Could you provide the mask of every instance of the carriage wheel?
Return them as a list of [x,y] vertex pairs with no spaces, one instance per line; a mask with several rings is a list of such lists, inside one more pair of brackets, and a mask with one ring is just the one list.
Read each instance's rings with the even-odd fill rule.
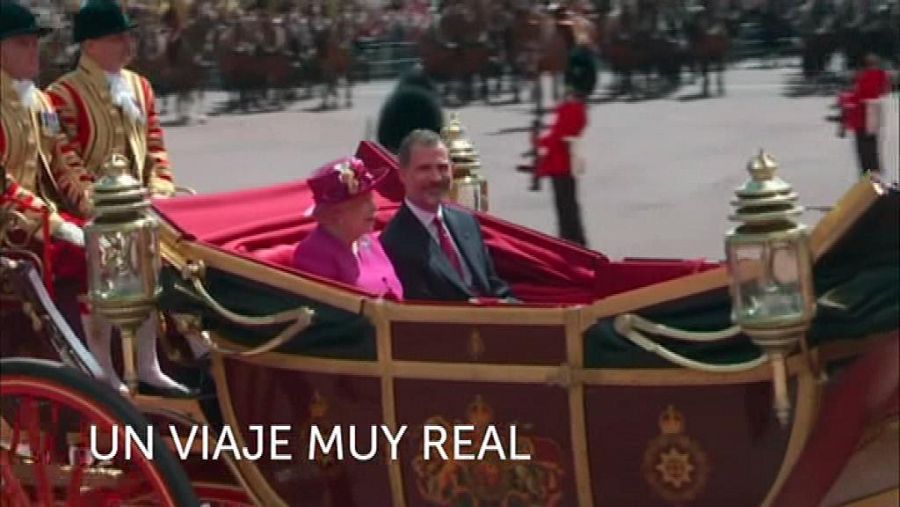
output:
[[[11,507],[65,505],[100,507],[122,505],[190,506],[199,505],[184,471],[157,432],[152,430],[152,442],[148,442],[147,430],[149,423],[127,400],[107,386],[59,363],[32,359],[3,359],[0,365],[0,504]],[[118,443],[118,453],[104,460],[91,457],[91,427],[95,428],[96,451],[103,454],[110,453],[114,442]],[[139,451],[138,442],[126,438],[126,426],[135,429],[140,441],[152,451],[152,460]]]

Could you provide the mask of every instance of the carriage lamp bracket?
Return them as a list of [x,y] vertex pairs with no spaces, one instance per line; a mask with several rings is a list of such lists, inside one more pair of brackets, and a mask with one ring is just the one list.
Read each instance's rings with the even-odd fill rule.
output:
[[768,356],[764,353],[757,358],[745,362],[730,364],[710,364],[685,357],[654,341],[643,333],[647,333],[682,341],[697,343],[707,343],[725,340],[738,335],[741,331],[738,326],[732,326],[723,330],[708,332],[695,332],[682,330],[656,323],[634,314],[623,314],[616,317],[614,321],[615,330],[634,344],[675,364],[686,368],[713,373],[735,373],[754,369],[766,363]]

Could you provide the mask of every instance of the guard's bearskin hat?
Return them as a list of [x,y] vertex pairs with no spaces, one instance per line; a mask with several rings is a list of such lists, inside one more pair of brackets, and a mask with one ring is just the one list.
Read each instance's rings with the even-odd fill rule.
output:
[[590,49],[578,46],[572,51],[569,57],[568,64],[565,75],[565,83],[576,93],[584,97],[590,96],[593,92],[596,86],[598,69],[597,68],[595,55]]
[[428,129],[439,133],[443,125],[443,116],[439,97],[432,82],[421,70],[416,69],[401,77],[395,89],[382,106],[377,127],[377,141],[393,153],[397,153],[402,140],[412,131],[418,129]]

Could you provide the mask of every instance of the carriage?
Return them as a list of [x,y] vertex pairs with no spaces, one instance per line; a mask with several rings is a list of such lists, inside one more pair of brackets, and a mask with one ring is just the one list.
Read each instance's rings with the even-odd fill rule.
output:
[[[153,203],[159,219],[160,293],[151,310],[165,315],[164,367],[201,391],[193,400],[118,394],[95,379],[99,369],[65,321],[65,287],[51,300],[32,262],[3,253],[3,283],[16,288],[3,304],[2,423],[2,496],[4,505],[394,505],[564,506],[619,505],[805,505],[779,496],[802,490],[802,500],[817,505],[849,458],[879,431],[897,431],[898,192],[868,178],[851,189],[810,235],[818,311],[798,350],[785,357],[785,392],[773,394],[768,357],[730,320],[729,275],[724,265],[708,261],[636,258],[616,260],[479,212],[478,219],[497,268],[523,302],[514,305],[488,300],[452,303],[388,300],[293,269],[290,260],[294,245],[312,229],[312,220],[301,212],[313,199],[303,181],[224,194],[178,198]],[[308,451],[311,431],[353,426],[409,427],[394,460],[380,442],[376,458],[365,460]],[[471,447],[484,443],[488,427],[498,428],[507,459],[489,454],[482,459],[422,459],[422,427],[471,425]],[[260,428],[290,427],[281,451],[294,459],[267,455],[255,460],[231,451],[211,456],[213,444],[230,437],[238,447],[256,453]],[[379,191],[378,229],[393,215],[401,201],[390,176]],[[377,144],[363,142],[356,153],[367,165],[395,170],[396,160]],[[132,455],[93,456],[89,446],[112,449],[117,439]],[[895,476],[857,493],[857,498],[897,488]],[[788,414],[772,412],[775,399],[793,406]],[[508,460],[513,452],[529,455],[529,460]],[[840,415],[840,432],[827,425]],[[183,435],[206,435],[186,444]]]

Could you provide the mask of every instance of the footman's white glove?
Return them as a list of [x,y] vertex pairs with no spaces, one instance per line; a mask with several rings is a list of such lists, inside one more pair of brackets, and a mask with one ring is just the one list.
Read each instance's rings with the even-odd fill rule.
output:
[[63,222],[56,230],[53,234],[55,238],[75,245],[83,248],[85,244],[84,233],[82,229],[74,224],[69,222]]

